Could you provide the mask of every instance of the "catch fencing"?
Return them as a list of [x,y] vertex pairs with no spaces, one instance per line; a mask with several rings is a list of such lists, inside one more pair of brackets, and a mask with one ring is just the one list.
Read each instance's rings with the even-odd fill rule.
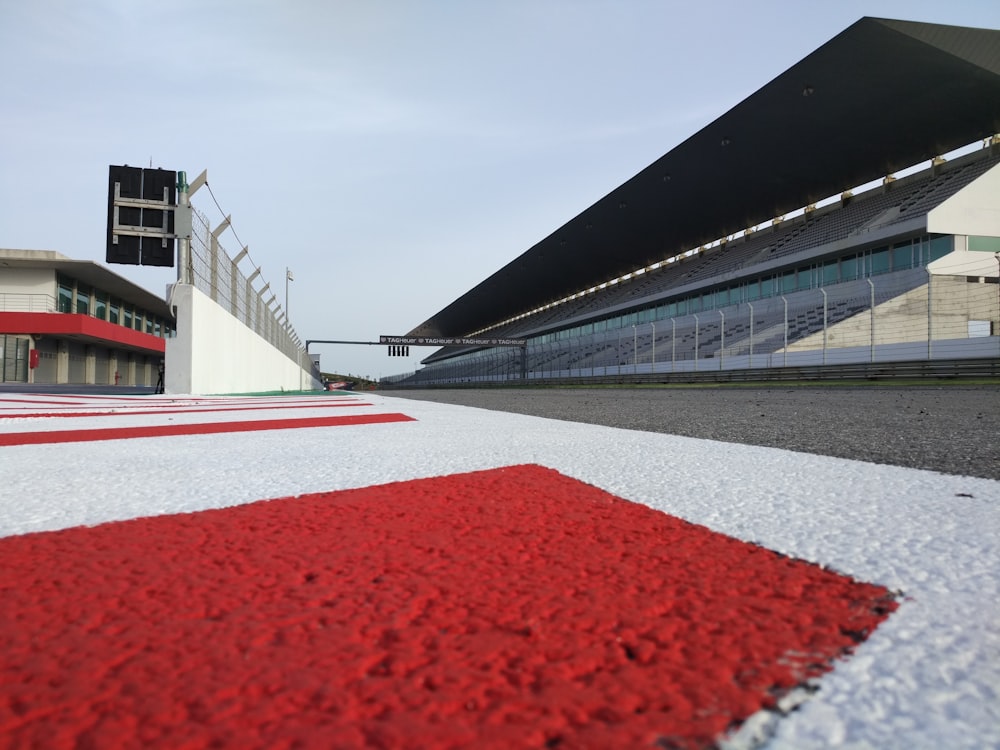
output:
[[571,335],[564,331],[531,338],[524,349],[485,349],[433,364],[415,372],[381,379],[384,387],[417,387],[426,385],[485,384],[576,379],[612,380],[623,377],[738,370],[768,370],[873,363],[990,358],[1000,358],[1000,288],[995,279],[932,275],[923,267],[903,272],[852,281],[610,330]]
[[192,232],[190,246],[192,284],[200,291],[266,341],[308,371],[315,370],[313,362],[287,319],[282,321],[277,309],[271,307],[277,296],[273,293],[265,297],[271,286],[267,283],[260,291],[254,288],[253,283],[257,273],[248,278],[221,245],[206,216],[192,206]]

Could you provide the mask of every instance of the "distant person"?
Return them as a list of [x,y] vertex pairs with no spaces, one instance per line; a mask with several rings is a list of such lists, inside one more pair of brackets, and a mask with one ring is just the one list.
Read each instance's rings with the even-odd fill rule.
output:
[[164,394],[164,374],[165,368],[164,363],[161,359],[158,370],[158,380],[156,386],[155,394]]

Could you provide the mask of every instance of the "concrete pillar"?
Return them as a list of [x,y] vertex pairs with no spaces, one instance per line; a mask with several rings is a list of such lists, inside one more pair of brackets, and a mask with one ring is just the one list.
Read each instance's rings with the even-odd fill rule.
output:
[[57,344],[56,383],[61,385],[69,382],[69,346],[67,341],[63,340],[59,340]]
[[84,375],[84,382],[87,384],[96,384],[96,354],[94,346],[85,346],[85,352]]
[[116,384],[116,375],[119,371],[119,351],[113,349],[109,351],[108,368],[108,384]]

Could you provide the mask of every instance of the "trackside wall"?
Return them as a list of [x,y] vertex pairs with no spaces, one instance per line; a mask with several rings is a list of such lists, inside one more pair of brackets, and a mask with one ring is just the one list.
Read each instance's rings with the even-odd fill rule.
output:
[[267,391],[321,389],[321,383],[311,372],[266,341],[206,295],[191,285],[176,284],[170,302],[176,309],[177,334],[166,342],[165,389],[167,393],[204,395],[224,393],[245,393]]

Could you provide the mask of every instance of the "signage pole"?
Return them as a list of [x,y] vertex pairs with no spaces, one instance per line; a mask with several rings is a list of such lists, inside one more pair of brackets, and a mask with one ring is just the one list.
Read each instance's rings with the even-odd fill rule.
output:
[[[179,233],[178,248],[178,283],[192,285],[190,242],[190,233]],[[178,205],[183,207],[182,213],[189,211],[189,187],[186,177],[186,172],[178,171]]]

